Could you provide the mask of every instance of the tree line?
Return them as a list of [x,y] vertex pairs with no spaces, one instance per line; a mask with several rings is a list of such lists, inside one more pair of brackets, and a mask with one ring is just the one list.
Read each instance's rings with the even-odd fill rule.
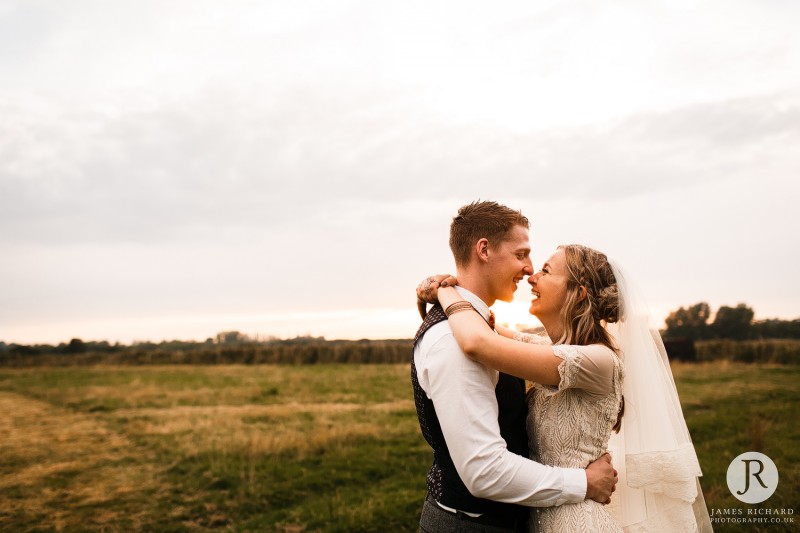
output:
[[[251,337],[238,331],[224,331],[203,341],[135,342],[129,345],[104,341],[87,341],[77,338],[56,345],[42,344],[28,345],[0,343],[0,366],[123,364],[289,364],[344,363],[408,363],[412,355],[412,341],[408,339],[369,340],[327,340],[323,337],[301,336],[290,339]],[[661,331],[670,358],[694,361],[727,358],[740,361],[790,363],[800,363],[800,319],[791,320],[771,319],[754,321],[754,310],[744,303],[733,307],[721,306],[713,316],[707,303],[702,302],[670,312],[665,321],[667,328]]]
[[792,320],[770,319],[754,321],[754,310],[742,302],[734,307],[720,306],[711,321],[711,309],[708,303],[701,302],[671,312],[665,320],[666,328],[662,333],[665,340],[685,339],[695,341],[714,339],[747,340],[772,339],[800,339],[800,318]]
[[226,331],[204,341],[191,341],[135,342],[129,345],[104,341],[84,341],[78,338],[56,345],[41,344],[33,345],[7,344],[0,341],[0,365],[12,366],[55,365],[129,364],[304,364],[327,363],[402,363],[411,361],[412,341],[407,339],[369,340],[327,340],[323,337],[302,336],[288,339],[250,337],[237,331]]

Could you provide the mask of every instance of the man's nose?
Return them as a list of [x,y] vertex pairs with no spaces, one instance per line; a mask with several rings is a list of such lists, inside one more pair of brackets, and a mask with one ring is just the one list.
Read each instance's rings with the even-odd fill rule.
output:
[[530,259],[531,258],[527,258],[525,267],[523,269],[523,273],[526,275],[530,276],[533,274],[533,270],[532,263]]

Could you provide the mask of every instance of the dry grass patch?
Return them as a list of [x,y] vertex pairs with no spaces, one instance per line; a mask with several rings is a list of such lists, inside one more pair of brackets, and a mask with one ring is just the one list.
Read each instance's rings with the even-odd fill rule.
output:
[[355,438],[371,437],[376,438],[400,429],[389,427],[382,419],[372,420],[377,416],[413,410],[413,402],[408,399],[369,405],[333,403],[291,403],[270,405],[216,406],[182,406],[162,409],[152,408],[118,410],[107,416],[125,424],[126,432],[132,435],[149,436],[171,436],[170,443],[182,455],[194,455],[210,451],[228,454],[244,454],[248,456],[260,456],[290,454],[297,457],[304,457]]
[[0,410],[9,416],[0,417],[0,433],[4,436],[0,443],[0,490],[5,495],[0,500],[0,515],[4,522],[39,517],[40,524],[59,531],[64,528],[79,527],[81,522],[76,514],[69,512],[69,507],[94,505],[113,502],[115,511],[98,512],[93,519],[98,524],[111,526],[123,517],[129,522],[136,522],[136,517],[119,506],[119,502],[134,493],[163,487],[163,481],[156,479],[155,470],[151,465],[141,462],[141,451],[137,449],[123,436],[110,430],[91,416],[72,412],[9,392],[0,392]]

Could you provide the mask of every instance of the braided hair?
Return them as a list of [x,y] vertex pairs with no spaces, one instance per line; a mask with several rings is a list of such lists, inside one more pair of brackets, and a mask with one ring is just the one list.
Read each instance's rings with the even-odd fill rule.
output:
[[[621,319],[621,307],[617,282],[606,255],[596,250],[582,245],[573,244],[558,246],[565,252],[567,276],[567,294],[560,314],[563,334],[556,344],[588,345],[593,344],[601,344],[619,353],[612,337],[604,327],[605,323],[615,323]],[[619,431],[624,408],[624,397],[614,429]]]

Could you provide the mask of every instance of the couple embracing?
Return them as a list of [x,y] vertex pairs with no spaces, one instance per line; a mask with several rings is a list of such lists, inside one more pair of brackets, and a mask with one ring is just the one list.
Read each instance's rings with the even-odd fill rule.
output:
[[[461,208],[450,227],[450,246],[456,262],[456,276],[431,276],[417,288],[423,322],[415,338],[411,372],[416,407],[423,436],[433,449],[434,460],[427,477],[427,492],[419,527],[425,533],[448,531],[629,532],[679,532],[712,531],[699,485],[700,468],[685,423],[664,347],[645,307],[622,272],[602,253],[581,245],[560,246],[535,274],[530,258],[529,221],[519,212],[493,202],[476,202]],[[529,311],[544,325],[546,336],[521,333],[496,325],[490,307],[498,300],[511,301],[520,281],[527,276],[534,297]],[[533,384],[526,392],[525,379]]]

